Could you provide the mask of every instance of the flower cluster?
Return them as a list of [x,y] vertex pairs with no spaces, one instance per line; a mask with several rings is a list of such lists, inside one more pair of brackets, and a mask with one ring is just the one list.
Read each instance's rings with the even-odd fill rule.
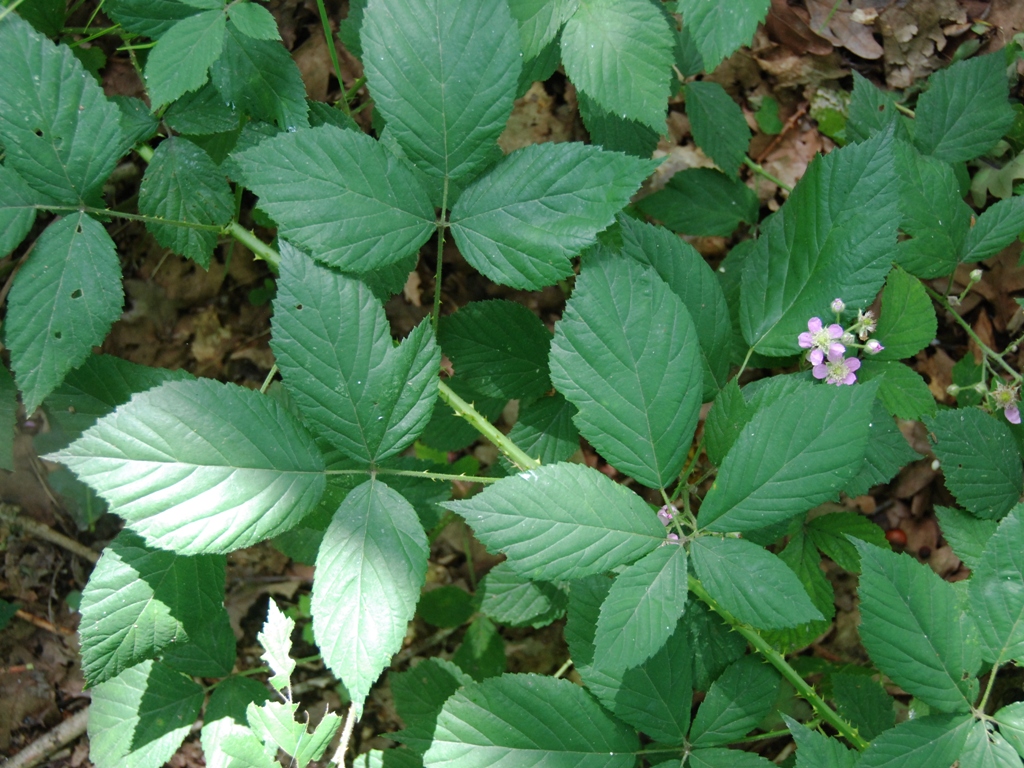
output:
[[1015,384],[999,383],[990,394],[991,402],[996,409],[1002,410],[1007,420],[1011,423],[1017,425],[1021,424],[1021,416],[1019,408],[1019,387]]
[[[871,312],[858,310],[857,320],[847,330],[837,323],[825,325],[820,317],[812,317],[808,322],[808,330],[798,335],[798,346],[808,351],[806,357],[812,367],[813,376],[835,386],[852,385],[856,380],[856,372],[862,363],[856,356],[845,357],[848,346],[860,347],[870,354],[877,354],[885,348],[880,342],[868,336],[876,329],[876,320]],[[830,307],[838,319],[847,306],[838,298],[831,302]],[[857,344],[858,338],[863,344]]]

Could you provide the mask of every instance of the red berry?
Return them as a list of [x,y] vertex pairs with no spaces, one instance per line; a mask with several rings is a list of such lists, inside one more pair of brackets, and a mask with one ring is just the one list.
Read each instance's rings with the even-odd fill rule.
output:
[[907,537],[904,531],[896,528],[885,531],[885,537],[892,545],[899,546],[905,546],[907,542]]

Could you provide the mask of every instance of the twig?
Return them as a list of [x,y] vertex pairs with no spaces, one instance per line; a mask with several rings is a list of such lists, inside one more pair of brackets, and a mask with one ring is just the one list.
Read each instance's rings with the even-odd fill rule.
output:
[[350,706],[345,720],[339,745],[332,758],[332,763],[343,766],[345,765],[345,755],[348,748],[355,722],[355,717],[356,707],[354,701]]
[[774,150],[786,135],[807,112],[809,107],[808,102],[802,102],[792,116],[785,123],[781,132],[774,137],[764,150],[763,149],[753,161],[759,165],[762,164],[767,156]]
[[19,513],[20,509],[15,506],[7,504],[0,504],[0,518],[30,534],[36,537],[57,545],[78,556],[95,564],[100,557],[99,553],[67,536],[58,532],[47,526]]
[[39,628],[61,636],[66,636],[73,635],[75,631],[67,628],[58,626],[53,624],[49,621],[20,609],[17,609],[14,615],[18,618]]
[[14,756],[0,764],[0,768],[32,768],[45,760],[49,755],[72,742],[86,732],[89,712],[89,707],[87,706],[27,746]]

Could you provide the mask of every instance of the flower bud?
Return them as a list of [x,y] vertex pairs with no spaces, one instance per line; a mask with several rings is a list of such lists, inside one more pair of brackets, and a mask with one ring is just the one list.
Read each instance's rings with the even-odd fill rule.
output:
[[971,283],[977,283],[982,279],[983,273],[981,269],[976,268],[969,273],[969,278]]
[[954,384],[950,384],[946,389],[947,394],[954,397],[957,397],[961,389],[958,385]]
[[832,301],[830,305],[831,311],[837,314],[841,314],[845,310],[846,306],[844,302],[839,298],[837,298]]
[[866,342],[865,346],[865,350],[871,355],[877,354],[883,350],[884,346],[880,342],[875,339],[871,339]]
[[856,339],[852,333],[848,332],[844,332],[841,338],[841,342],[845,345],[851,345],[855,343]]

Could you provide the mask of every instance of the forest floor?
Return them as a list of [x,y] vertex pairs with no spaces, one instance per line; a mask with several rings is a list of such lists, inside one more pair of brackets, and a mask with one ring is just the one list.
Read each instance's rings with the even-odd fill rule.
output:
[[[911,89],[966,45],[995,51],[1024,29],[1024,2],[1009,0],[844,0],[830,20],[833,0],[773,1],[771,14],[751,45],[726,61],[713,75],[742,106],[754,135],[748,155],[779,180],[794,185],[814,156],[835,146],[818,120],[851,84],[853,70],[885,88]],[[62,723],[71,723],[72,739],[48,756],[48,766],[89,766],[88,742],[74,717],[90,704],[79,663],[76,604],[100,550],[120,529],[119,519],[103,514],[69,482],[67,471],[39,460],[36,444],[47,429],[45,412],[20,415],[14,472],[0,471],[0,597],[20,608],[0,634],[0,757],[12,757]],[[166,251],[136,222],[111,225],[125,275],[126,306],[101,351],[146,365],[186,369],[195,374],[259,388],[275,362],[269,346],[272,284],[268,267],[236,242],[223,241],[208,272]],[[888,483],[841,504],[869,516],[912,553],[946,579],[963,579],[969,572],[942,539],[931,510],[938,504],[953,504],[937,473],[922,424],[906,421],[900,428],[921,457]],[[303,598],[309,595],[313,570],[265,544],[228,556],[227,606],[236,635],[241,668],[259,666],[261,651],[255,639],[271,597],[294,610],[303,626]],[[1020,242],[982,265],[983,280],[969,293],[960,310],[980,338],[1000,350],[1024,323],[1014,296],[1024,296]],[[586,140],[572,86],[558,73],[518,100],[501,143],[506,151],[540,141]],[[271,0],[270,7],[302,72],[310,98],[332,102],[340,96],[313,0]],[[526,304],[551,328],[561,314],[565,299],[558,287],[534,294],[491,285],[472,270],[453,247],[445,246],[442,297],[445,314],[476,299],[504,297]],[[450,524],[432,544],[427,588],[448,584],[470,591],[499,559],[487,553],[460,522]],[[568,657],[559,622],[540,630],[502,630],[508,670],[552,674]],[[863,659],[856,636],[855,579],[834,567],[828,573],[836,590],[837,614],[833,627],[803,654],[837,661]],[[946,392],[954,362],[971,352],[968,338],[951,317],[940,315],[937,338],[913,363],[938,401],[953,404]],[[430,311],[436,250],[427,245],[405,289],[385,307],[396,336],[403,336]],[[673,102],[658,155],[668,158],[641,194],[661,187],[675,170],[712,164],[694,145],[682,104]],[[466,628],[438,629],[416,618],[394,666],[401,669],[419,656],[451,656]],[[362,751],[391,743],[379,734],[400,729],[384,677],[373,693],[354,743]],[[300,665],[299,701],[312,713],[341,705],[336,681],[316,662]],[[111,44],[102,77],[107,95],[142,96],[142,84],[129,59]],[[116,171],[108,202],[120,205],[135,196],[145,165],[132,155]],[[687,238],[716,267],[735,240],[750,236],[742,232],[732,237]],[[749,176],[765,214],[780,207],[786,192],[761,176]],[[768,96],[779,104],[779,131],[764,134],[753,115]],[[203,766],[197,728],[170,765]],[[479,442],[467,450],[485,467],[497,459],[493,446]],[[955,288],[942,279],[933,286],[942,293],[958,293],[974,263],[958,269]],[[617,473],[584,445],[578,458],[616,477]],[[358,61],[342,52],[344,77],[349,84],[361,75]],[[872,26],[852,21],[855,9],[878,17]],[[316,653],[311,645],[297,644],[296,657]],[[507,408],[498,426],[508,428],[515,408]],[[344,17],[347,3],[340,3],[331,18]],[[358,116],[369,128],[369,109]],[[32,522],[11,522],[10,513]]]

